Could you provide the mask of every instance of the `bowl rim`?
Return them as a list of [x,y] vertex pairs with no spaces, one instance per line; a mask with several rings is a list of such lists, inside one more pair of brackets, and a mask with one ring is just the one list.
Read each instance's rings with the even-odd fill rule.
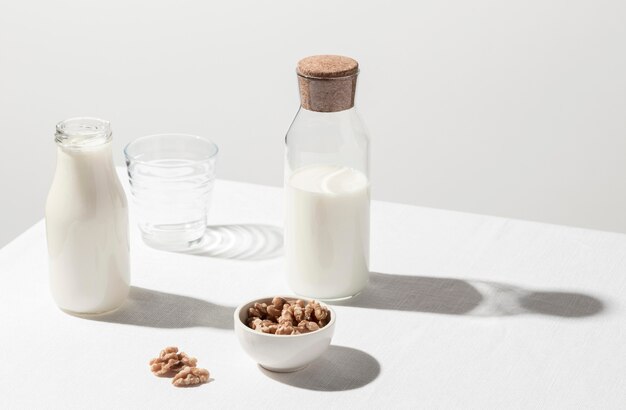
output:
[[336,317],[335,311],[326,303],[314,298],[309,298],[290,295],[285,296],[280,294],[280,297],[287,299],[298,299],[306,301],[316,301],[328,309],[331,315],[330,321],[323,327],[318,330],[306,333],[294,335],[277,335],[269,333],[257,332],[246,325],[240,318],[240,313],[243,308],[251,304],[265,300],[272,300],[275,296],[271,296],[255,298],[241,304],[236,308],[233,316],[235,324],[235,328],[237,326],[244,329],[252,334],[264,337],[269,337],[283,339],[298,337],[312,337],[317,334],[318,335],[331,329],[335,325]]

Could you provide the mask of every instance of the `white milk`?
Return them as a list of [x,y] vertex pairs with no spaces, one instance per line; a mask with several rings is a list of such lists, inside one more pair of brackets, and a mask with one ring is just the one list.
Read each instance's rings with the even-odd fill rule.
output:
[[54,300],[61,309],[76,313],[98,313],[110,311],[120,306],[128,295],[130,278],[127,201],[113,165],[111,153],[111,142],[94,147],[66,148],[59,146],[56,173],[46,202],[46,225],[49,256],[50,286]]
[[338,299],[352,296],[360,292],[367,284],[369,273],[369,211],[370,199],[368,179],[364,174],[351,168],[326,165],[317,165],[300,169],[294,172],[286,183],[287,189],[285,244],[288,282],[293,291],[300,295],[322,299]]

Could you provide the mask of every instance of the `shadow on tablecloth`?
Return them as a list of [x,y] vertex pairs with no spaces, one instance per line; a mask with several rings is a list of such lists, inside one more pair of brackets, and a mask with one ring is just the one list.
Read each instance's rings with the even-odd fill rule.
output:
[[434,277],[397,275],[371,272],[369,285],[361,294],[348,301],[335,303],[339,305],[381,309],[422,312],[455,315],[492,316],[506,316],[524,314],[535,314],[568,318],[586,317],[598,314],[604,309],[604,303],[596,297],[580,293],[545,290],[532,290],[501,283],[487,281]]
[[95,316],[79,316],[91,320],[158,328],[174,328],[207,327],[232,330],[234,325],[233,320],[234,308],[215,304],[196,298],[168,293],[132,286],[127,300],[124,305],[115,311],[107,314]]
[[273,380],[292,386],[315,391],[342,391],[360,388],[370,383],[378,377],[381,368],[379,362],[372,356],[360,350],[342,346],[330,345],[324,355],[304,369],[293,373],[277,373],[269,371],[259,366],[260,371]]
[[230,225],[214,225],[208,226],[198,248],[181,253],[225,259],[245,260],[254,261],[272,259],[281,256],[283,252],[283,233],[282,228],[273,225],[259,224],[232,224]]

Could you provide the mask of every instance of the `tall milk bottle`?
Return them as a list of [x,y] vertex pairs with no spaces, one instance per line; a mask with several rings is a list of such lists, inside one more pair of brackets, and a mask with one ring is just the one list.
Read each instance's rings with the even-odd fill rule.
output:
[[49,259],[49,277],[52,296],[59,307],[67,312],[79,314],[94,314],[107,312],[115,309],[123,303],[129,292],[130,273],[129,258],[128,209],[126,197],[115,171],[112,159],[111,144],[112,133],[109,122],[93,118],[74,118],[59,123],[56,128],[57,160],[56,172],[47,198],[45,214]]
[[369,158],[369,141],[366,130],[354,107],[354,98],[359,64],[349,57],[324,55],[304,58],[298,63],[297,70],[301,101],[301,106],[286,136],[285,186],[286,198],[285,249],[287,277],[291,289],[298,295],[325,300],[334,300],[350,298],[362,291],[367,284],[369,275],[370,187],[368,174]]

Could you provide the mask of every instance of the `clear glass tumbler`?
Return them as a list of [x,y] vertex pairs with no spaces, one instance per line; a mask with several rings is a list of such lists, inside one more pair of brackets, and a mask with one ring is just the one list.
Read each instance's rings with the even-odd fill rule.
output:
[[205,232],[208,211],[215,179],[215,168],[218,149],[217,145],[207,139],[198,136],[183,134],[158,134],[139,138],[127,145],[124,150],[130,183],[135,205],[135,214],[145,243],[153,247],[166,250],[181,251],[192,249],[201,244]]

